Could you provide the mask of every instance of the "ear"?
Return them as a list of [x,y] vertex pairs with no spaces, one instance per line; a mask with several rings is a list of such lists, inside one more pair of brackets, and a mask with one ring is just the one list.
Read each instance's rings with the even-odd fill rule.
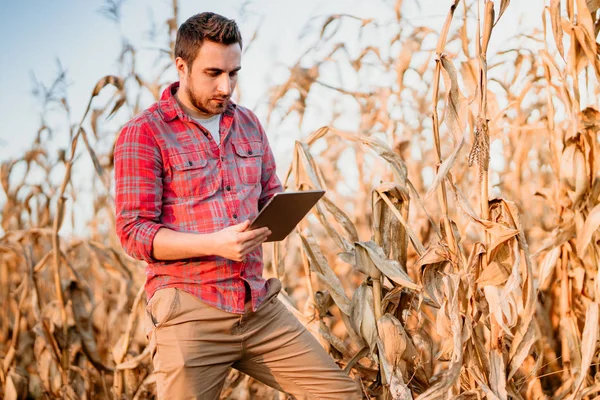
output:
[[184,77],[188,75],[188,66],[186,62],[180,57],[175,58],[175,63],[178,74],[180,78]]

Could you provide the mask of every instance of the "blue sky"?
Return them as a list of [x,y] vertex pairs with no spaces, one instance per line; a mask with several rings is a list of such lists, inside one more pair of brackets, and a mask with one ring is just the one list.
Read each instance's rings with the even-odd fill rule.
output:
[[[156,45],[148,40],[147,32],[152,23],[162,25],[171,12],[171,0],[125,0],[122,9],[122,21],[119,25],[107,18],[99,11],[106,3],[101,0],[0,0],[0,161],[19,156],[30,146],[40,125],[41,103],[32,95],[33,77],[46,85],[50,84],[58,72],[58,59],[67,72],[68,80],[67,94],[72,112],[71,124],[76,123],[82,114],[95,84],[101,76],[117,73],[117,58],[121,49],[121,34],[137,48]],[[197,12],[213,11],[237,20],[246,40],[259,28],[258,38],[243,59],[243,68],[238,86],[242,95],[242,104],[255,110],[263,122],[266,116],[267,89],[274,84],[283,82],[287,76],[286,66],[292,66],[312,41],[300,37],[308,20],[312,21],[310,33],[317,35],[326,16],[337,13],[347,13],[366,18],[372,17],[381,20],[390,20],[393,0],[220,0],[216,1],[180,0],[179,24]],[[329,122],[332,111],[327,97],[315,96],[311,110],[307,115],[301,133],[293,123],[267,127],[278,163],[279,174],[283,175],[287,169],[294,140]],[[534,27],[541,29],[541,17],[544,0],[512,1],[503,19],[494,30],[489,52],[491,54],[506,45],[505,41],[519,31],[524,32]],[[404,0],[404,14],[413,25],[426,25],[437,31],[442,28],[451,0]],[[67,125],[57,125],[62,134],[54,137],[53,146],[65,148],[68,144]],[[153,58],[146,58],[139,64],[142,72],[152,69]],[[82,160],[84,168],[91,168],[89,160]]]
[[[80,115],[95,83],[102,76],[116,72],[116,59],[121,49],[120,29],[133,44],[147,44],[146,33],[152,22],[162,24],[170,11],[170,0],[127,0],[123,3],[121,28],[98,11],[104,6],[104,2],[99,0],[76,1],[72,0],[0,0],[0,46],[2,53],[0,61],[0,139],[3,145],[0,154],[0,160],[19,154],[28,147],[39,125],[40,105],[32,95],[33,77],[47,85],[51,83],[58,71],[57,59],[67,71],[70,83],[67,92],[75,116]],[[296,56],[292,48],[286,45],[282,39],[289,37],[292,41],[312,12],[338,8],[353,1],[328,1],[324,8],[319,1],[289,2],[263,1],[250,2],[246,9],[245,25],[243,19],[240,24],[246,37],[250,36],[261,18],[265,17],[264,35],[274,35],[272,40],[261,38],[259,45],[264,48],[260,51],[280,54],[274,62],[292,62]],[[240,6],[245,2],[228,0],[214,1],[184,1],[180,2],[180,23],[194,13],[211,10],[240,20]],[[250,58],[243,67],[247,78],[251,75],[265,77],[268,69],[265,65],[260,66]],[[286,21],[278,20],[292,10],[294,18]],[[255,61],[264,57],[253,57]]]
[[[56,75],[58,59],[68,72],[69,82],[68,93],[74,116],[80,115],[94,83],[102,76],[116,72],[116,59],[120,49],[119,27],[99,12],[105,2],[98,0],[0,0],[0,50],[0,119],[1,161],[28,148],[39,124],[40,105],[32,95],[33,77],[48,85]],[[382,1],[322,0],[258,0],[247,2],[241,0],[195,1],[180,0],[180,22],[194,13],[209,10],[238,19],[246,38],[260,22],[261,28],[255,49],[246,56],[241,86],[252,109],[256,107],[262,88],[259,84],[273,79],[273,64],[292,64],[302,49],[298,36],[309,17],[338,12],[346,12],[364,16],[384,15],[390,9]],[[123,7],[122,32],[134,43],[143,43],[145,34],[152,20],[159,24],[170,11],[168,0],[125,0]],[[427,24],[438,30],[443,23],[450,1],[438,0],[404,0],[406,13],[413,16],[416,24]],[[534,0],[523,2],[513,1],[494,36],[513,35],[512,29],[519,29],[515,23],[519,16],[527,15],[525,22],[533,20],[541,23],[542,0]],[[241,19],[240,10],[245,2],[246,15]],[[245,84],[244,77],[251,82]]]
[[[0,118],[2,122],[0,130],[0,138],[5,144],[0,154],[3,159],[28,145],[38,125],[40,108],[32,94],[34,74],[38,80],[49,83],[57,73],[57,58],[66,67],[69,73],[74,96],[81,96],[95,77],[91,71],[109,71],[113,62],[118,48],[111,49],[108,43],[117,43],[118,35],[110,21],[99,17],[96,10],[100,7],[96,1],[66,1],[58,0],[36,1],[18,1],[1,0],[2,13],[0,15],[0,46],[2,53],[0,60]],[[91,57],[86,50],[97,46],[104,48],[102,57]],[[94,30],[90,27],[89,21],[93,21]],[[95,32],[104,32],[101,36]]]

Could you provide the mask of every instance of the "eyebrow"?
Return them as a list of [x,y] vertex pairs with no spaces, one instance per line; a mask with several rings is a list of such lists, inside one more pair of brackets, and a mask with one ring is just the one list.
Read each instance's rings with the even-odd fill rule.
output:
[[[225,72],[224,70],[217,68],[207,68],[206,67],[205,72],[209,72],[220,73],[218,74]],[[238,66],[238,67],[231,71],[232,72],[238,72],[240,69],[241,71],[241,66]]]

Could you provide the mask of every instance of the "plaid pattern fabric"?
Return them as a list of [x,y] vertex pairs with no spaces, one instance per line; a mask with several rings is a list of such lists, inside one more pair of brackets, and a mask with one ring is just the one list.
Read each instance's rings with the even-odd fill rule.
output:
[[220,124],[221,144],[217,145],[209,132],[184,113],[174,97],[179,84],[175,82],[165,89],[159,101],[127,123],[119,134],[114,151],[115,178],[116,230],[124,249],[130,256],[147,262],[145,291],[149,300],[157,289],[173,287],[186,291],[208,304],[229,312],[244,313],[245,281],[250,286],[254,311],[260,306],[269,287],[262,275],[263,263],[261,247],[247,255],[244,262],[237,262],[215,256],[172,261],[159,261],[152,258],[152,245],[155,234],[162,226],[179,232],[212,233],[256,216],[261,207],[276,193],[282,190],[276,171],[274,158],[266,136],[256,116],[248,109],[231,103],[222,116]]

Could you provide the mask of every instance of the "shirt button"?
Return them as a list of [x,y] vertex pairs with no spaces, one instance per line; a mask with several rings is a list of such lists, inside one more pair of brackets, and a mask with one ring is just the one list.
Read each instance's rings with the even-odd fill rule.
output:
[[236,219],[238,218],[237,214],[233,214],[233,218]]
[[222,156],[220,157],[221,161],[225,161],[225,158]]
[[241,270],[240,275],[240,276],[244,276],[244,270]]
[[250,149],[248,152],[249,155],[252,155],[253,153],[252,149],[251,151]]
[[228,191],[232,190],[231,189],[231,188],[228,184],[225,189]]
[[192,161],[188,161],[188,165],[191,166],[193,165]]

